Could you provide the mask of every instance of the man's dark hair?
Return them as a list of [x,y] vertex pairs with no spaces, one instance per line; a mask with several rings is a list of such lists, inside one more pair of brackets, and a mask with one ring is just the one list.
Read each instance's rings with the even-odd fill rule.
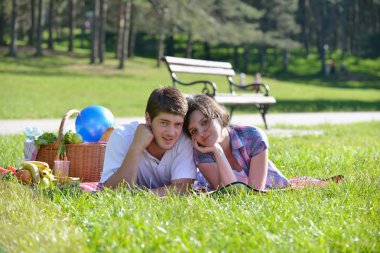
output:
[[174,87],[168,87],[161,87],[154,90],[151,94],[148,100],[146,108],[146,111],[149,115],[151,121],[159,114],[163,112],[178,115],[185,117],[188,107],[187,101],[185,97],[180,90]]

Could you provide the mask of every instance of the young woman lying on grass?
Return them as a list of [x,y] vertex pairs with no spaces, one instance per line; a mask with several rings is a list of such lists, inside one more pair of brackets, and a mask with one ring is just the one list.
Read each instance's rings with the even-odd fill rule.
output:
[[239,126],[229,125],[229,116],[224,108],[218,104],[211,98],[203,94],[188,98],[188,110],[184,122],[184,132],[192,138],[194,149],[194,160],[200,172],[197,179],[199,188],[208,188],[217,189],[237,181],[245,183],[257,190],[265,190],[266,188],[285,187],[289,185],[289,181],[276,167],[268,158],[269,153],[268,148],[269,146],[266,134],[259,128],[247,126]]

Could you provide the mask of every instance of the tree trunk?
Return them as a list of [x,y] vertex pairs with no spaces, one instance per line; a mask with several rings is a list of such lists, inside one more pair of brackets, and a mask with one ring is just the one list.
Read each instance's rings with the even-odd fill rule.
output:
[[193,44],[193,35],[191,31],[189,31],[188,34],[187,44],[186,53],[186,58],[192,58]]
[[42,22],[42,16],[43,0],[39,0],[38,7],[38,11],[37,28],[37,36],[36,51],[35,55],[37,56],[41,56],[43,55],[42,42],[43,25]]
[[334,12],[336,17],[335,24],[332,29],[332,33],[333,31],[331,45],[330,56],[331,58],[331,54],[336,51],[338,47],[338,43],[340,35],[339,36],[341,27],[339,26],[339,22],[336,21],[339,20],[339,14],[340,16],[339,8],[335,6],[334,7]]
[[259,67],[261,72],[264,71],[265,67],[266,55],[266,50],[265,46],[260,46],[259,51],[259,63],[260,63]]
[[320,28],[319,33],[316,38],[319,38],[319,46],[318,44],[320,54],[321,62],[321,70],[325,75],[329,75],[328,67],[326,59],[326,53],[327,55],[329,49],[329,45],[327,43],[328,21],[327,12],[327,8],[324,4],[322,7],[322,17],[320,21]]
[[5,46],[6,45],[5,38],[5,5],[5,0],[0,0],[0,44],[1,46]]
[[68,52],[73,52],[74,46],[75,35],[76,21],[76,0],[69,0],[69,22],[69,37]]
[[341,41],[340,41],[342,49],[342,54],[341,58],[342,64],[345,64],[345,61],[348,44],[348,38],[349,38],[348,34],[349,32],[348,31],[349,27],[348,22],[349,14],[350,16],[348,9],[348,3],[340,3],[344,6],[338,9],[342,10],[342,12],[339,17],[340,17],[340,21],[342,29],[340,36]]
[[85,30],[86,29],[85,24],[86,21],[85,16],[85,0],[79,0],[79,11],[81,19],[80,20],[80,27],[81,31],[80,38],[80,48],[82,49],[84,48]]
[[273,50],[273,60],[276,64],[277,63],[279,55],[279,50],[276,46]]
[[122,36],[122,41],[121,48],[119,65],[119,69],[124,69],[125,65],[125,60],[127,53],[129,36],[130,23],[131,11],[131,1],[127,1],[127,2],[123,4],[125,10],[124,13],[125,13],[124,20],[123,28],[124,28]]
[[302,16],[301,28],[302,32],[301,31],[302,37],[302,41],[304,45],[305,51],[305,56],[306,58],[309,54],[310,49],[309,48],[309,40],[310,34],[309,36],[310,24],[309,20],[310,16],[310,9],[309,0],[302,0],[304,1],[300,1],[300,3],[299,7],[301,8]]
[[283,54],[283,71],[287,72],[288,68],[289,60],[289,50],[285,48],[285,49],[282,50]]
[[359,13],[358,1],[356,0],[352,1],[351,0],[352,16],[352,25],[350,28],[351,47],[351,51],[354,55],[358,56],[358,42],[357,40],[359,32],[358,24],[359,22]]
[[11,30],[11,41],[9,49],[9,55],[15,57],[17,56],[17,38],[18,20],[18,4],[19,6],[18,0],[13,0],[12,3],[12,11]]
[[85,30],[85,27],[83,23],[80,27],[81,31],[80,40],[80,48],[83,49],[84,47]]
[[244,73],[248,73],[249,60],[249,56],[250,46],[248,44],[244,44],[243,61],[243,71]]
[[48,33],[48,49],[49,49],[53,50],[54,48],[53,29],[53,25],[54,19],[53,20],[54,12],[54,1],[56,0],[50,0],[49,5],[49,16]]
[[161,65],[161,60],[164,55],[164,51],[165,35],[165,26],[164,21],[165,17],[163,16],[166,14],[162,13],[160,19],[160,30],[158,44],[157,64],[157,67],[160,67]]
[[234,66],[237,71],[240,70],[239,61],[239,54],[238,50],[239,48],[238,46],[234,46],[233,48],[233,52]]
[[166,54],[170,56],[174,56],[175,55],[174,48],[174,36],[172,35],[171,34],[168,38],[166,46]]
[[99,43],[98,28],[98,24],[100,5],[100,0],[94,0],[94,11],[92,23],[92,29],[91,43],[91,50],[90,63],[93,65],[98,57],[98,47]]
[[380,32],[380,7],[378,4],[377,7],[374,8],[375,11],[373,12],[375,21],[374,23],[373,21],[375,32],[378,33]]
[[317,47],[321,64],[321,73],[325,75],[325,76],[329,75],[328,67],[326,61],[326,55],[328,52],[328,46],[325,42],[325,40],[324,33],[318,33],[317,36]]
[[56,33],[57,33],[56,37],[59,39],[64,37],[63,28],[62,27],[58,25],[56,28]]
[[203,45],[204,52],[204,56],[206,60],[210,60],[211,59],[211,55],[209,43],[208,42],[204,42]]
[[122,39],[124,28],[125,13],[124,12],[125,10],[123,0],[121,0],[119,1],[118,18],[118,26],[116,42],[115,53],[115,57],[116,59],[120,59],[120,55],[121,49]]
[[100,6],[99,25],[99,46],[98,50],[99,58],[99,62],[102,63],[104,62],[105,40],[105,29],[104,29],[106,21],[106,16],[108,4],[107,6],[107,0],[100,0]]
[[129,37],[128,46],[128,52],[127,57],[130,58],[134,56],[134,52],[136,36],[136,32],[134,19],[134,15],[133,13],[135,12],[134,8],[135,8],[133,4],[131,4],[130,19]]
[[135,46],[136,38],[136,34],[135,27],[134,29],[132,25],[131,27],[130,36],[129,36],[128,53],[128,58],[130,58],[134,57]]
[[31,0],[30,3],[30,28],[28,34],[28,45],[29,45],[33,46],[35,43],[35,37],[34,39],[35,31],[35,0]]

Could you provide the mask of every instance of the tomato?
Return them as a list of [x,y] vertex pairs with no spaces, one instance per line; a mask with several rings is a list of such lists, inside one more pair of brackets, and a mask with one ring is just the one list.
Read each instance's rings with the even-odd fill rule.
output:
[[9,171],[11,171],[13,175],[16,175],[17,169],[11,166],[8,166],[6,169]]
[[4,176],[8,174],[9,171],[8,170],[1,167],[0,168],[0,174],[4,175]]

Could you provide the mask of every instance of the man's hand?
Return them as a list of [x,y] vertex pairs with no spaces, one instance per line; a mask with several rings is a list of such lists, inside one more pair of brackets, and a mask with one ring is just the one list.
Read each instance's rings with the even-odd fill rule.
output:
[[139,124],[134,135],[133,143],[131,148],[135,149],[141,152],[143,152],[149,145],[153,140],[154,138],[153,132],[148,124]]

